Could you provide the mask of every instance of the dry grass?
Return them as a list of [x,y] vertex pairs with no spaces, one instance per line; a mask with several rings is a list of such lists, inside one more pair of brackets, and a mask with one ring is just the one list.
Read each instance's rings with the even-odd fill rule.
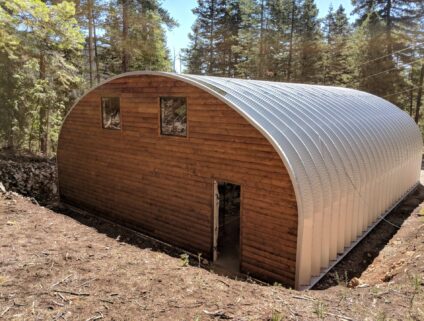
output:
[[[209,271],[189,264],[184,256],[166,254],[157,244],[104,221],[88,217],[63,215],[38,206],[19,196],[0,197],[0,320],[172,320],[197,321],[230,319],[239,321],[268,320],[274,321],[289,320],[424,320],[423,274],[424,270],[424,222],[421,215],[422,209],[409,217],[398,232],[364,273],[360,280],[369,286],[352,289],[346,287],[344,281],[325,290],[299,292],[278,286],[268,286],[225,278]],[[387,271],[392,271],[393,275],[390,282],[380,281]]]

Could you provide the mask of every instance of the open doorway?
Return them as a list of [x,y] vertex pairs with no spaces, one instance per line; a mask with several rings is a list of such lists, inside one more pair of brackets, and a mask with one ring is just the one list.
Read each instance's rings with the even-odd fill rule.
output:
[[240,185],[238,185],[226,182],[219,182],[215,181],[214,224],[214,242],[213,257],[215,264],[227,270],[227,271],[236,273],[239,271],[240,259],[240,202],[241,190]]

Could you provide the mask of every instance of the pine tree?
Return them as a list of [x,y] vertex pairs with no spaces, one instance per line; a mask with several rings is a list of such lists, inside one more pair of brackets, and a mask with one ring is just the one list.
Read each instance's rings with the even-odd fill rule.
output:
[[176,21],[170,17],[169,13],[162,7],[157,0],[112,0],[109,5],[104,25],[105,33],[104,39],[105,47],[102,57],[105,62],[105,66],[107,74],[114,74],[134,70],[171,70],[171,64],[166,43],[164,26],[171,28],[177,25]]
[[182,51],[182,58],[186,65],[186,72],[192,74],[201,74],[206,67],[205,62],[205,50],[206,46],[203,39],[200,34],[200,27],[199,22],[195,22],[192,28],[192,32],[189,34],[189,38],[190,42],[189,48],[184,48]]
[[[226,60],[221,56],[226,55],[218,51],[218,45],[222,49],[227,50],[225,35],[229,33],[225,29],[225,24],[229,22],[225,0],[198,0],[198,6],[193,9],[193,13],[197,16],[190,35],[191,42],[188,49],[185,52],[184,57],[186,64],[193,67],[188,71],[193,73],[215,75],[223,74],[222,69],[219,65],[219,60]],[[197,63],[192,59],[197,58]],[[201,62],[199,59],[201,56]]]
[[239,0],[224,0],[220,4],[222,7],[218,12],[222,13],[217,17],[216,26],[216,40],[215,44],[216,52],[216,70],[215,74],[231,77],[236,74],[236,67],[240,58],[238,51],[236,49],[239,45],[239,33],[241,25],[241,12]]
[[[407,80],[407,73],[405,67],[405,55],[396,55],[396,52],[407,47],[411,40],[407,32],[419,21],[421,0],[354,0],[353,4],[355,8],[353,12],[358,15],[357,23],[358,29],[363,28],[366,32],[364,35],[366,39],[366,44],[362,49],[362,55],[364,61],[360,61],[359,68],[359,76],[360,74],[359,84],[360,88],[381,96],[385,97],[397,104],[402,105],[402,102],[397,95],[391,95],[394,93],[403,90],[408,87]],[[370,59],[372,63],[368,62]]]
[[318,10],[313,0],[305,0],[302,5],[298,23],[297,32],[298,36],[296,46],[297,53],[296,62],[297,73],[293,76],[295,81],[306,83],[318,83],[322,82],[322,70],[323,48],[322,33],[320,27],[320,22],[318,18]]
[[323,83],[338,86],[346,86],[351,80],[351,72],[348,61],[349,53],[348,43],[350,35],[350,28],[348,19],[345,13],[345,10],[341,4],[338,9],[334,12],[331,5],[327,15],[324,21],[324,30],[326,43],[325,47],[324,64],[324,76]]
[[[0,5],[0,17],[4,28],[2,33],[6,32],[0,39],[0,55],[5,60],[12,63],[13,81],[9,92],[3,93],[6,103],[1,105],[0,109],[11,108],[15,109],[12,113],[8,112],[12,124],[18,125],[22,137],[28,129],[29,147],[37,132],[40,153],[47,154],[51,140],[55,138],[59,124],[57,120],[61,118],[74,99],[69,93],[80,86],[81,81],[77,67],[78,58],[82,48],[83,39],[79,29],[76,25],[74,4],[65,1],[54,4],[48,4],[35,0],[1,0]],[[9,66],[1,65],[0,74],[12,72]],[[12,136],[15,132],[12,127]],[[10,133],[10,129],[5,131]]]
[[270,13],[269,34],[270,32],[269,51],[269,67],[268,75],[271,79],[280,81],[283,80],[290,81],[291,77],[294,52],[295,36],[295,32],[298,27],[298,22],[300,10],[298,0],[275,0],[273,1],[269,1]]
[[239,56],[237,65],[235,66],[236,70],[236,76],[243,78],[258,78],[259,74],[258,70],[259,60],[259,45],[260,31],[259,27],[260,23],[260,5],[254,0],[240,0],[240,13],[241,17],[239,33],[238,46],[233,49],[239,54]]

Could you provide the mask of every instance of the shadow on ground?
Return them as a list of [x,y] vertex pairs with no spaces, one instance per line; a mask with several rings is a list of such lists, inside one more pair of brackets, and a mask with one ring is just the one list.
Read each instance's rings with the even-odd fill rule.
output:
[[312,288],[316,290],[323,290],[338,285],[348,285],[351,279],[355,277],[359,278],[362,274],[374,260],[378,256],[380,252],[393,237],[407,218],[412,214],[414,210],[420,203],[424,201],[424,186],[420,184],[417,188],[413,191],[401,202],[360,242],[332,269]]
[[[354,248],[312,288],[315,290],[322,290],[342,284],[347,286],[350,280],[355,277],[359,278],[362,274],[374,260],[399,229],[399,228],[419,204],[424,201],[424,186],[420,184],[417,188],[413,191],[397,206]],[[64,214],[87,226],[94,228],[99,232],[125,243],[136,246],[142,249],[150,249],[154,251],[158,251],[183,260],[189,260],[191,265],[199,266],[211,271],[215,270],[217,274],[226,276],[235,279],[246,280],[252,282],[258,282],[258,280],[253,279],[246,275],[240,274],[227,273],[218,267],[214,267],[201,257],[191,256],[187,257],[182,255],[186,254],[187,252],[144,235],[131,229],[115,223],[101,217],[98,217],[83,211],[76,211],[60,205],[51,209],[56,212]]]
[[182,264],[186,262],[193,266],[198,266],[216,274],[225,276],[232,279],[238,280],[242,280],[254,283],[267,284],[262,281],[257,280],[248,275],[241,273],[236,273],[229,271],[225,271],[221,266],[215,266],[209,261],[200,255],[195,253],[190,253],[182,249],[173,246],[132,229],[130,226],[121,225],[103,217],[94,215],[92,213],[70,207],[64,204],[57,204],[50,207],[52,211],[66,215],[74,219],[84,225],[94,228],[100,233],[104,234],[109,237],[117,240],[137,247],[141,249],[148,249],[166,254],[173,257],[182,259]]

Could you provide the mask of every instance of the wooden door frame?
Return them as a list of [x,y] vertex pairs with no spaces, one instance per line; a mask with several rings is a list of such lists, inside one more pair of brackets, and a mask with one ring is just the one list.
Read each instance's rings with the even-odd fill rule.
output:
[[218,187],[220,182],[223,183],[227,183],[240,186],[240,197],[239,220],[240,229],[239,234],[239,270],[241,269],[242,253],[242,246],[243,224],[243,189],[242,184],[230,180],[215,178],[213,182],[213,192],[212,225],[212,260],[214,263],[217,259],[217,250],[219,234],[219,192]]
[[213,238],[212,251],[213,249],[212,258],[214,263],[217,260],[218,252],[217,250],[219,233],[219,204],[220,206],[219,199],[219,189],[218,191],[219,182],[218,180],[214,180],[213,201]]

